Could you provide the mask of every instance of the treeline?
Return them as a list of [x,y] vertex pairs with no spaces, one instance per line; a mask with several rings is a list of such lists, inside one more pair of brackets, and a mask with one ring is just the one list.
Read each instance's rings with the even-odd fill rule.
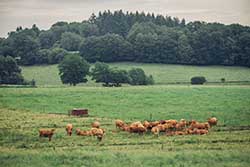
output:
[[93,13],[89,19],[80,23],[76,22],[71,23],[63,22],[58,22],[51,26],[49,30],[40,30],[35,24],[31,29],[19,27],[14,32],[10,32],[7,38],[0,39],[0,55],[15,57],[20,65],[47,64],[52,64],[59,63],[67,53],[76,52],[80,52],[80,55],[90,62],[97,62],[95,61],[107,62],[130,61],[135,62],[158,63],[184,64],[205,65],[233,65],[246,66],[250,67],[250,27],[244,26],[237,24],[226,25],[217,23],[193,22],[186,23],[184,19],[181,20],[168,16],[140,13],[124,13],[122,10],[113,12],[108,11],[100,12],[96,17]]

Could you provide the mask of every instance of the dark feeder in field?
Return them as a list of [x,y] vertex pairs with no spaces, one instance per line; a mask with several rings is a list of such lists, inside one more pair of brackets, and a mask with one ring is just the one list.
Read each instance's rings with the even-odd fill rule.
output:
[[71,116],[71,115],[74,116],[86,117],[89,116],[88,113],[88,109],[76,108],[73,109],[68,111],[68,115]]

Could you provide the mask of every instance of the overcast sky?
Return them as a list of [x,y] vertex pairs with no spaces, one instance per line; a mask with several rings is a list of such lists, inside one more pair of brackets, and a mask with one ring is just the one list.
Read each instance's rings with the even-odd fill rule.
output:
[[0,37],[6,37],[8,32],[14,30],[18,26],[27,27],[31,27],[32,24],[37,24],[40,29],[47,29],[54,23],[58,21],[81,21],[89,18],[90,14],[109,9],[112,11],[121,9],[125,11],[144,11],[145,13],[150,12],[152,13],[173,16],[186,19],[188,21],[200,20],[210,22],[219,22],[227,24],[238,23],[250,26],[250,0],[0,0]]

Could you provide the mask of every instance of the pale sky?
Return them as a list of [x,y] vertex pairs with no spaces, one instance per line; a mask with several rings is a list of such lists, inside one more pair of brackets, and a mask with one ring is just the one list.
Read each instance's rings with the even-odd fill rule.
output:
[[109,9],[112,11],[121,9],[124,11],[137,11],[135,10],[158,14],[167,15],[175,17],[184,18],[188,21],[192,21],[199,20],[209,22],[220,22],[225,24],[238,23],[250,26],[250,0],[0,0],[0,37],[6,37],[8,32],[16,29],[17,26],[30,27],[35,24],[42,29],[47,29],[54,23],[58,21],[66,21],[71,22],[76,21],[80,22],[80,21],[88,19],[92,12],[93,13],[98,14],[99,11],[103,11]]

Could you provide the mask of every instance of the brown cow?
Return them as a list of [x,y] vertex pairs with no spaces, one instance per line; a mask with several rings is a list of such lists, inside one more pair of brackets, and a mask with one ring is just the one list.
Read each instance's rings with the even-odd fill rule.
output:
[[141,122],[137,121],[139,122],[136,122],[132,123],[129,127],[129,132],[137,133],[142,134],[146,132],[147,130],[148,129],[144,127]]
[[67,123],[66,128],[67,135],[71,136],[72,135],[73,125],[72,124],[68,124]]
[[48,130],[44,129],[40,129],[39,132],[39,137],[48,137],[49,139],[50,142],[51,140],[51,139],[55,131],[55,129]]
[[144,121],[143,124],[144,127],[148,129],[151,129],[152,128],[150,123],[148,121]]
[[208,130],[204,129],[195,129],[194,131],[193,129],[193,134],[202,135],[204,135],[208,133]]
[[105,130],[100,128],[91,128],[91,130],[90,130],[93,136],[97,136],[97,138],[100,142],[102,140],[105,133]]
[[166,120],[165,122],[168,124],[170,124],[174,126],[178,123],[176,120]]
[[204,123],[192,122],[190,126],[190,129],[193,129],[191,130],[196,129],[204,129],[208,130],[210,127],[209,123],[205,122],[207,123]]
[[217,125],[218,120],[217,119],[216,117],[211,117],[213,118],[209,118],[208,121],[209,125],[212,126]]
[[156,126],[152,128],[151,131],[153,134],[159,136],[160,131],[158,127]]
[[92,128],[100,128],[100,122],[96,121],[92,123]]
[[84,130],[76,129],[76,134],[80,136],[92,136],[93,135],[91,131],[89,131],[85,130],[84,132]]
[[125,125],[124,121],[120,120],[116,120],[115,122],[116,128],[123,129],[121,128]]

